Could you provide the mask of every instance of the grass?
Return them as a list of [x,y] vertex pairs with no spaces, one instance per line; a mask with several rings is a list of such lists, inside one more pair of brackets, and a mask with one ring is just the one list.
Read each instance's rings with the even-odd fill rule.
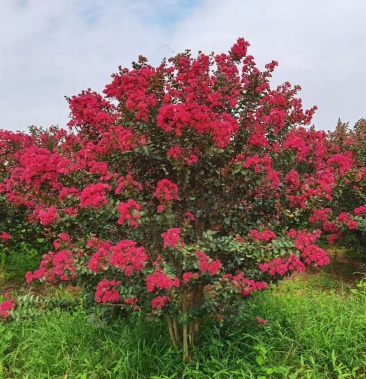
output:
[[[88,322],[88,317],[80,308],[72,313],[55,309],[33,320],[9,323],[2,327],[3,342],[0,346],[0,377],[16,379],[61,378],[65,379],[142,378],[158,379],[179,378],[247,378],[252,379],[287,378],[291,379],[300,378],[366,378],[366,293],[361,289],[355,291],[323,272],[310,277],[302,275],[283,281],[280,285],[260,294],[248,305],[246,314],[238,317],[237,325],[220,327],[208,321],[203,324],[193,361],[189,364],[183,364],[179,356],[171,349],[165,325],[159,322],[147,323],[140,314],[131,319],[118,319],[106,325]],[[268,320],[268,325],[258,325],[255,321],[256,316]]]

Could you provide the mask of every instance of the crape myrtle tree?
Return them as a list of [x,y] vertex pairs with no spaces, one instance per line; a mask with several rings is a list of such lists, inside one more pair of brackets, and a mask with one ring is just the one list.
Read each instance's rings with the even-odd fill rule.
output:
[[352,247],[356,249],[362,258],[366,259],[366,119],[360,119],[352,129],[345,123],[339,121],[334,131],[328,133],[326,140],[327,152],[324,156],[326,165],[333,176],[333,187],[332,196],[327,199],[323,197],[320,202],[322,204],[310,214],[309,221],[314,227],[318,227],[328,234],[327,238],[330,244],[339,243],[343,243],[352,241]]
[[[201,319],[208,317],[225,320],[240,310],[244,299],[254,291],[264,290],[271,279],[278,280],[288,273],[303,270],[310,264],[321,266],[329,262],[326,252],[314,244],[321,232],[296,229],[290,205],[308,209],[315,204],[312,190],[302,194],[298,182],[314,175],[323,178],[314,161],[306,162],[304,178],[291,171],[299,159],[298,144],[309,145],[305,132],[315,108],[304,112],[300,98],[295,97],[300,87],[286,83],[275,89],[270,88],[269,80],[277,62],[266,64],[264,72],[258,69],[252,56],[247,54],[248,42],[240,37],[227,54],[207,55],[200,52],[194,59],[189,50],[152,67],[142,55],[132,69],[120,68],[101,94],[88,90],[68,99],[71,112],[69,131],[58,129],[38,134],[37,142],[16,153],[16,159],[3,182],[1,189],[8,202],[27,207],[30,223],[39,223],[48,228],[55,249],[42,257],[40,268],[25,277],[28,282],[36,280],[75,282],[84,288],[86,303],[97,302],[109,309],[117,307],[127,311],[142,311],[151,316],[165,318],[173,346],[182,350],[185,361],[191,360],[192,349]],[[321,187],[316,196],[327,196],[327,190]]]
[[[30,211],[23,204],[13,201],[9,198],[7,199],[5,195],[0,193],[0,260],[2,266],[6,265],[7,258],[11,255],[15,256],[21,252],[25,253],[32,248],[44,253],[53,246],[47,242],[45,236],[45,228],[39,224],[29,224],[27,217]],[[4,130],[0,130],[0,183],[9,176],[12,169],[19,164],[18,157],[22,155],[25,150],[36,143],[36,139],[32,135],[34,128],[31,128],[29,134],[19,132],[15,133]]]

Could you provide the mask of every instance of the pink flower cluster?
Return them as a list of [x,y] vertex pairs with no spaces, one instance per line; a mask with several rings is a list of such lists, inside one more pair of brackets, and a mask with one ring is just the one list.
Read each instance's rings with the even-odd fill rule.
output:
[[300,231],[298,232],[291,230],[288,234],[291,238],[291,236],[295,237],[295,241],[294,245],[297,247],[300,252],[302,257],[306,264],[314,264],[317,266],[322,266],[330,263],[329,257],[325,251],[319,247],[313,244],[319,238],[321,234],[321,230],[314,230],[313,233]]
[[360,216],[366,213],[366,204],[364,205],[363,205],[359,207],[354,209],[354,213],[356,216]]
[[161,269],[157,269],[156,271],[146,277],[146,284],[147,288],[150,293],[154,291],[155,290],[169,290],[174,287],[179,287],[180,285],[179,279],[176,277],[172,278],[165,274]]
[[213,112],[208,106],[202,105],[193,101],[189,103],[169,104],[160,107],[157,122],[158,126],[167,132],[174,132],[178,137],[182,137],[182,129],[193,129],[199,134],[204,135],[202,134],[212,135],[212,139],[218,148],[226,148],[230,143],[230,139],[239,129],[238,121],[227,112],[219,113]]
[[117,187],[115,191],[115,194],[119,194],[124,190],[128,191],[132,191],[136,190],[141,191],[143,188],[141,184],[133,179],[133,175],[130,171],[126,176],[127,177],[120,177],[117,181]]
[[305,266],[297,255],[292,254],[285,257],[287,258],[278,257],[274,259],[270,262],[258,264],[259,269],[263,272],[267,272],[270,276],[274,276],[277,274],[283,276],[288,272],[294,271],[301,272],[305,270]]
[[158,182],[155,193],[154,192],[154,197],[158,198],[161,202],[169,202],[174,200],[178,200],[179,201],[180,199],[178,195],[178,186],[174,183],[167,179],[163,179]]
[[53,243],[54,248],[57,250],[59,250],[63,248],[72,248],[76,247],[72,244],[70,236],[68,233],[61,233],[57,236],[60,238],[54,240]]
[[354,230],[358,228],[359,224],[358,222],[351,219],[351,215],[347,212],[342,212],[337,218],[337,219],[341,224],[345,224],[349,230]]
[[189,281],[194,280],[199,278],[199,274],[197,273],[190,272],[186,272],[182,275],[182,279],[183,283],[187,284]]
[[351,152],[346,152],[348,153],[340,154],[336,154],[327,160],[327,164],[330,165],[334,164],[338,166],[339,167],[339,171],[341,176],[344,176],[346,172],[347,172],[354,167],[354,163]]
[[9,312],[14,309],[15,309],[16,306],[15,301],[16,300],[10,299],[0,303],[0,318],[5,318],[9,317]]
[[163,308],[166,304],[166,303],[171,302],[171,298],[168,296],[156,296],[152,301],[152,308],[155,309],[159,309]]
[[107,196],[106,195],[106,191],[111,191],[111,186],[107,184],[103,183],[99,183],[95,184],[91,184],[84,188],[81,193],[80,198],[80,206],[83,208],[89,207],[100,208],[104,205],[108,204]]
[[66,250],[62,250],[56,253],[52,252],[42,255],[42,258],[39,269],[33,273],[29,272],[26,273],[26,282],[29,283],[36,279],[41,279],[43,278],[47,281],[54,283],[58,276],[61,281],[67,281],[74,277],[76,269],[75,265],[72,251]]
[[339,228],[336,222],[332,221],[324,221],[322,227],[325,232],[330,233],[337,233],[339,232]]
[[170,246],[175,248],[177,247],[181,247],[184,245],[180,240],[180,232],[181,232],[180,228],[171,228],[166,231],[167,232],[162,233],[162,236],[164,240],[164,248],[166,248]]
[[196,251],[195,253],[198,258],[199,262],[199,268],[202,273],[208,272],[211,276],[216,275],[219,271],[222,265],[221,264],[220,260],[217,259],[215,260],[210,259],[210,257],[200,251]]
[[328,221],[328,215],[330,214],[331,210],[330,208],[324,208],[320,209],[317,209],[313,210],[311,215],[309,218],[309,222],[312,224],[319,222],[324,223]]
[[42,225],[47,226],[53,223],[59,219],[60,217],[57,208],[53,206],[46,208],[36,207],[33,211],[32,215],[29,220],[30,221],[39,221]]
[[247,50],[250,45],[244,38],[239,38],[235,44],[232,47],[230,51],[231,56],[236,60],[239,60],[245,57],[247,53]]
[[89,131],[93,135],[98,135],[108,130],[109,126],[114,124],[117,114],[114,105],[108,101],[104,100],[100,94],[89,90],[83,92],[77,96],[73,96],[69,101],[72,119],[68,124],[70,128],[74,126],[82,126],[81,130],[85,132]]
[[[243,154],[239,154],[234,158],[233,163],[242,165],[243,167],[252,169],[255,174],[261,174],[266,177],[267,186],[272,189],[277,189],[280,184],[280,172],[273,169],[272,165],[272,161],[271,157],[267,154],[261,155],[257,154],[246,156]],[[260,187],[257,188],[257,193],[260,193]],[[252,145],[255,142],[251,141]]]
[[317,266],[321,266],[326,265],[330,263],[330,261],[329,257],[325,251],[319,247],[315,245],[309,245],[302,251],[301,255],[305,262],[305,263],[310,264],[309,265],[313,263]]
[[173,145],[168,152],[168,157],[172,159],[176,160],[180,162],[184,165],[193,166],[198,160],[199,149],[198,148],[192,149],[194,150],[184,149],[182,148],[178,145]]
[[111,266],[115,266],[122,270],[127,276],[131,276],[134,271],[141,272],[145,267],[146,263],[148,260],[148,256],[145,251],[144,247],[138,247],[136,241],[126,240],[122,240],[115,245],[110,248],[112,253],[109,262]]
[[1,232],[0,233],[0,240],[7,241],[11,238],[11,235],[8,233],[3,231]]
[[121,214],[118,220],[118,224],[122,224],[126,221],[128,221],[128,224],[136,228],[140,226],[138,221],[140,218],[140,214],[141,206],[134,200],[130,199],[126,202],[122,202],[118,205],[117,209],[120,213]]
[[261,233],[257,230],[254,229],[249,232],[249,237],[253,239],[255,242],[260,241],[269,242],[272,240],[277,238],[276,234],[273,232],[269,230],[265,230]]
[[297,189],[300,185],[300,178],[299,174],[296,170],[292,169],[286,174],[285,179],[286,182],[288,186],[292,189]]
[[115,245],[108,241],[89,241],[88,245],[91,247],[96,246],[97,248],[95,253],[91,257],[88,264],[89,269],[95,273],[107,270],[108,266],[112,266],[117,267],[123,271],[127,276],[131,276],[135,271],[139,272],[143,270],[148,260],[148,257],[143,246],[138,247],[136,241],[126,240],[121,240]]
[[341,234],[339,233],[335,233],[337,234],[332,234],[328,236],[327,237],[328,244],[331,246],[335,244],[335,243],[341,236]]
[[109,247],[113,244],[109,243],[108,246],[100,246],[97,250],[91,257],[88,264],[88,268],[95,273],[97,273],[101,270],[104,271],[107,269],[108,259],[110,255]]
[[121,282],[117,281],[114,279],[110,281],[106,279],[104,279],[99,283],[98,283],[95,294],[95,298],[98,303],[117,303],[120,301],[120,297],[118,292],[117,289],[121,284]]
[[223,282],[226,282],[235,287],[239,290],[241,295],[245,297],[249,295],[254,291],[258,291],[266,289],[268,285],[264,282],[260,282],[256,281],[246,278],[244,272],[241,272],[236,275],[228,274],[224,275],[223,280]]
[[138,69],[133,70],[121,69],[119,73],[113,75],[113,80],[111,84],[107,85],[104,91],[105,94],[110,97],[114,97],[119,101],[124,103],[127,110],[133,113],[137,120],[141,120],[148,122],[150,111],[151,108],[157,106],[157,101],[156,94],[150,91],[150,83],[157,75],[159,71],[151,66],[149,64]]

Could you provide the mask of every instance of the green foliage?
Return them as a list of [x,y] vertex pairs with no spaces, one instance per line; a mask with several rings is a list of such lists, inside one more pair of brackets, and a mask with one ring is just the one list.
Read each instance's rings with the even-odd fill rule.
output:
[[10,234],[10,239],[6,241],[0,240],[0,270],[3,274],[5,279],[20,280],[24,280],[25,272],[37,269],[41,260],[41,256],[49,250],[51,246],[49,242],[45,237],[45,232],[42,226],[38,224],[29,224],[27,220],[28,211],[23,207],[16,207],[11,205],[6,201],[4,196],[0,194],[0,230]]
[[11,251],[7,253],[0,253],[0,256],[2,260],[1,268],[4,272],[6,279],[24,280],[24,277],[27,271],[34,270],[38,268],[41,260],[41,256],[40,252],[25,242],[21,242],[16,250]]

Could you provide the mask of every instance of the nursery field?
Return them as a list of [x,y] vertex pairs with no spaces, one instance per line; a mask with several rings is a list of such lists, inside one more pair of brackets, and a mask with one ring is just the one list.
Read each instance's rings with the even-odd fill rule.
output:
[[[296,274],[254,297],[237,317],[237,325],[221,325],[215,320],[206,320],[202,326],[191,363],[185,364],[171,347],[166,324],[162,322],[146,320],[142,314],[136,314],[129,318],[96,321],[80,307],[67,307],[71,300],[77,298],[77,291],[63,290],[54,287],[38,288],[43,296],[55,299],[53,308],[43,312],[40,316],[9,322],[1,326],[0,365],[0,378],[70,378],[156,378],[269,378],[366,378],[366,288],[359,270],[363,270],[363,264],[357,259],[333,251],[331,264],[321,271]],[[25,294],[28,290],[15,279],[6,281],[3,272],[1,284],[2,291],[12,289]]]

